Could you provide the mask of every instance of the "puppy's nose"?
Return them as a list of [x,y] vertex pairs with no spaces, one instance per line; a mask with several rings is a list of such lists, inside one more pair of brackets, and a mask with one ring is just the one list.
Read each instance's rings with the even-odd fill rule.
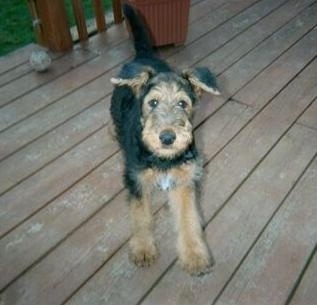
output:
[[160,133],[159,138],[162,144],[167,145],[172,145],[176,138],[176,135],[174,131],[170,130],[165,130]]

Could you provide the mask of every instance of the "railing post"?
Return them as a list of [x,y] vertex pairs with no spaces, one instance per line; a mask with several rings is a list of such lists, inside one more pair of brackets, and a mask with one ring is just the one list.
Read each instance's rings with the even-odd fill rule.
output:
[[34,0],[27,0],[28,7],[32,18],[32,23],[35,33],[38,44],[42,45],[46,45],[45,39],[43,36],[42,28],[40,22],[40,21],[37,10]]
[[114,17],[114,22],[117,24],[122,22],[123,21],[123,17],[121,7],[121,0],[112,0],[112,4]]
[[[66,51],[72,49],[73,43],[65,6],[65,0],[27,0],[29,9],[33,19],[33,23],[38,42],[53,51]],[[88,34],[82,1],[83,0],[71,0],[77,27],[80,42],[88,39]],[[92,2],[94,7],[98,33],[106,30],[105,14],[102,0],[93,0]],[[121,0],[112,0],[112,3],[115,23],[120,23],[123,19],[121,8]]]
[[95,15],[96,23],[98,32],[102,32],[106,30],[106,23],[104,6],[103,5],[102,0],[93,0],[93,4]]
[[34,3],[28,5],[37,11],[36,13],[31,11],[32,16],[39,19],[34,22],[34,26],[38,26],[42,29],[36,31],[41,33],[41,40],[43,40],[38,42],[43,44],[51,50],[54,51],[66,51],[72,49],[73,44],[71,35],[67,19],[66,11],[65,7],[64,0],[27,0]]
[[84,41],[88,39],[88,33],[87,29],[86,22],[82,0],[72,0],[72,3],[74,14],[76,24],[79,38],[79,41]]

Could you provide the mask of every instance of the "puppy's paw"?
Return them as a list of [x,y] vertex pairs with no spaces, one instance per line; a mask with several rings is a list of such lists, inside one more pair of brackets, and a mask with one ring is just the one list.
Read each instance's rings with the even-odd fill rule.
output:
[[132,240],[130,243],[130,259],[136,266],[141,267],[148,267],[152,265],[156,260],[158,256],[158,252],[156,247],[153,241],[149,241],[149,240],[145,241],[137,240]]
[[196,276],[200,276],[211,272],[214,264],[214,261],[212,257],[208,252],[208,250],[204,249],[187,249],[187,251],[183,252],[179,259],[180,264],[184,270],[188,272],[191,275]]

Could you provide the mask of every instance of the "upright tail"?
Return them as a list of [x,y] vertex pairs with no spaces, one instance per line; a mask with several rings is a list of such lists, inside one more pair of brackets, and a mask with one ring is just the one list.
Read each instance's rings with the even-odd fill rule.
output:
[[137,57],[147,57],[152,55],[153,53],[153,49],[150,40],[148,32],[145,26],[138,15],[134,8],[130,5],[128,4],[124,4],[123,7],[123,12],[130,25],[130,26],[134,40],[134,45]]

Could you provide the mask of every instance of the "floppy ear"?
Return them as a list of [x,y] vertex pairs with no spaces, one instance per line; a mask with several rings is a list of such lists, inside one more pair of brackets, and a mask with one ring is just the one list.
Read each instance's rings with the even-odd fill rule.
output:
[[215,76],[211,73],[209,69],[205,67],[201,67],[197,68],[184,70],[182,74],[184,78],[188,80],[193,87],[197,95],[200,96],[203,92],[207,92],[216,95],[220,95],[220,93],[218,89]]
[[131,88],[135,94],[138,94],[143,86],[145,85],[152,76],[154,72],[154,70],[150,67],[137,64],[132,64],[126,65],[120,73],[118,77],[115,77],[110,79],[111,83],[117,86],[127,86]]

